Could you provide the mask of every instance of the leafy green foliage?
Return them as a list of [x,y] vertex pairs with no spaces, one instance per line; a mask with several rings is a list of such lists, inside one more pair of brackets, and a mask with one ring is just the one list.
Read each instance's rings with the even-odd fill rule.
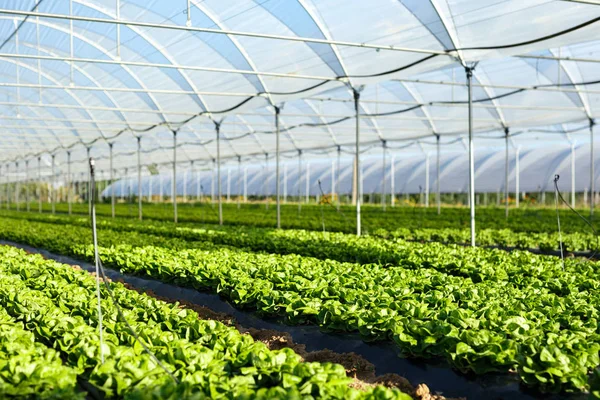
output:
[[[120,283],[110,283],[117,301],[124,311],[126,317],[140,337],[166,368],[176,376],[180,383],[176,384],[142,348],[119,317],[111,301],[101,300],[104,319],[104,346],[105,362],[101,363],[96,311],[95,280],[90,274],[11,248],[0,247],[0,304],[14,319],[25,322],[25,327],[32,332],[37,340],[55,348],[75,371],[99,389],[108,397],[122,397],[136,399],[225,398],[279,398],[300,397],[352,399],[374,398],[409,400],[409,396],[396,391],[379,387],[360,392],[349,388],[344,369],[340,365],[323,363],[304,363],[299,356],[289,349],[271,351],[263,344],[215,321],[201,321],[195,313],[124,288]],[[103,287],[102,298],[106,300],[109,296]]]
[[[516,251],[511,253],[495,250],[465,248],[434,243],[423,244],[400,241],[379,243],[374,238],[360,239],[347,235],[296,231],[277,233],[270,236],[279,252],[287,252],[304,247],[304,253],[320,251],[321,258],[332,255],[331,259],[318,259],[291,254],[285,255],[248,252],[242,249],[176,238],[145,234],[132,230],[100,229],[101,256],[105,263],[126,273],[145,275],[177,284],[217,292],[239,306],[286,318],[291,323],[312,323],[333,331],[359,332],[366,340],[393,340],[406,355],[425,358],[444,357],[458,369],[477,373],[516,370],[525,383],[545,391],[575,391],[588,390],[588,373],[599,365],[600,340],[598,322],[600,301],[597,263],[566,260],[565,269],[557,258]],[[0,237],[26,243],[92,260],[88,230],[80,227],[12,220],[12,224],[0,223]],[[343,256],[336,248],[349,249],[354,247],[356,256],[394,262],[389,264],[371,264],[345,263],[333,260]],[[165,228],[159,224],[146,224],[158,233]],[[244,240],[262,243],[257,236],[248,235]],[[222,237],[228,233],[219,231],[214,237]],[[190,227],[180,231],[198,233]]]

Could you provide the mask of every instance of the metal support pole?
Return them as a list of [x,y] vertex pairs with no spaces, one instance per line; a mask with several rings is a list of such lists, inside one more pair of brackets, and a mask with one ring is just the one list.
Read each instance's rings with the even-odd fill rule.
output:
[[10,191],[9,172],[9,165],[11,164],[7,164],[6,167],[6,183],[7,181],[6,188],[6,197],[7,201],[6,206],[7,210],[10,209]]
[[143,220],[142,197],[142,178],[141,173],[142,175],[141,164],[141,138],[139,135],[137,138],[137,166],[138,184],[138,188],[137,192],[138,196],[138,216],[139,220]]
[[215,122],[216,136],[217,158],[217,189],[218,203],[218,207],[219,225],[223,225],[222,197],[221,174],[221,170],[220,147],[220,122]]
[[238,156],[238,169],[237,176],[238,174],[237,181],[237,208],[240,209],[241,205],[240,203],[241,199],[242,190],[242,185],[241,164],[241,156]]
[[264,168],[265,173],[264,186],[263,184],[265,199],[265,208],[268,209],[269,207],[268,185],[270,176],[269,177],[268,158],[268,153],[265,153],[265,170]]
[[[91,194],[91,173],[88,169],[87,195],[88,201],[88,215],[91,216],[92,201]],[[87,160],[89,163],[90,157],[90,147],[86,147],[87,153]]]
[[[42,189],[41,182],[41,157],[38,156],[38,192],[39,190],[38,201],[39,213],[42,213],[42,192],[41,187]],[[7,200],[7,208],[8,206],[8,198]]]
[[589,123],[590,133],[590,195],[591,193],[590,200],[590,218],[594,217],[593,216],[594,210],[594,204],[595,182],[595,172],[594,141],[594,133],[593,128],[595,123],[593,119],[590,119]]
[[508,218],[509,212],[509,129],[507,126],[505,129],[505,186],[504,184],[505,192],[505,218]]
[[426,166],[425,175],[425,207],[429,208],[429,200],[430,180],[430,168],[429,157],[429,153],[426,153],[426,159],[425,168]]
[[30,189],[29,168],[29,160],[25,160],[25,173],[26,193],[26,211],[30,213]]
[[55,200],[56,196],[55,189],[55,181],[56,177],[55,172],[55,156],[53,153],[51,157],[52,163],[52,175],[50,189],[51,187],[51,196],[52,214],[55,214]]
[[280,108],[278,107],[274,107],[275,111],[275,118],[276,140],[276,217],[277,229],[281,229],[281,219],[280,178],[280,122],[279,124]]
[[301,187],[302,167],[302,150],[298,149],[298,173],[297,182],[298,212],[299,214],[301,211],[301,204],[302,204],[300,195],[301,191]]
[[114,169],[113,164],[113,143],[109,143],[109,162],[111,187],[111,212],[112,218],[115,218],[115,205],[116,201],[115,192]]
[[440,179],[440,142],[440,135],[436,133],[436,196],[437,210],[437,214],[440,215],[441,213],[441,202]]
[[381,200],[382,210],[385,211],[386,209],[386,171],[387,167],[386,162],[386,141],[382,141],[382,184],[381,182],[382,188]]
[[476,243],[475,234],[475,182],[474,159],[473,130],[472,94],[472,81],[473,67],[465,67],[468,90],[468,121],[469,143],[469,184],[470,222],[471,244],[474,247]]
[[337,206],[338,211],[340,208],[341,203],[340,182],[341,178],[340,171],[341,164],[340,166],[341,160],[341,146],[337,146],[337,158],[336,175],[337,179],[335,189],[335,191],[338,197]]
[[575,170],[575,145],[573,142],[571,145],[571,178],[571,207],[575,208],[576,198],[576,190],[575,185],[576,181]]
[[516,208],[519,208],[520,198],[520,163],[519,165],[520,157],[520,147],[519,145],[516,149],[516,158],[515,162],[516,176],[516,199],[515,197],[516,204]]
[[213,159],[213,167],[211,173],[211,204],[215,205],[214,204],[215,200],[215,179],[216,165],[216,161],[217,160]]
[[390,182],[391,202],[391,207],[395,207],[395,160],[395,156],[392,156],[392,159],[390,167]]
[[20,211],[20,195],[19,174],[19,165],[18,161],[16,162],[15,163],[15,199],[16,207],[17,211]]
[[359,103],[360,99],[360,91],[353,89],[355,112],[355,128],[356,132],[355,155],[355,168],[356,168],[354,185],[356,193],[356,232],[357,236],[361,235],[361,200],[362,195],[361,188],[361,177],[360,152],[360,117],[359,113],[360,105]]
[[248,167],[244,168],[244,175],[243,180],[244,178],[243,187],[243,191],[244,203],[247,203],[248,196],[246,195],[248,194],[247,189],[248,189],[247,182],[247,168]]
[[68,210],[68,214],[71,215],[72,213],[72,206],[71,185],[71,152],[67,150],[67,194]]
[[332,160],[331,165],[331,173],[330,171],[331,177],[331,197],[330,201],[333,202],[334,198],[335,200],[336,192],[335,194],[336,186],[336,180],[335,165],[335,161]]
[[178,223],[177,200],[177,171],[176,167],[177,163],[177,131],[173,131],[173,168],[172,191],[172,197],[174,217],[174,223]]

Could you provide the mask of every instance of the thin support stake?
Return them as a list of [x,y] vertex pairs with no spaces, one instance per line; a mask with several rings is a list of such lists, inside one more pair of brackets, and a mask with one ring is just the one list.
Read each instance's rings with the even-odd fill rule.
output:
[[356,232],[357,236],[361,236],[361,184],[360,186],[361,180],[360,149],[360,112],[359,114],[360,106],[360,92],[355,89],[353,90],[355,110],[355,128],[356,132],[355,153],[355,168],[356,168],[354,185],[356,193]]
[[277,229],[281,229],[281,223],[280,184],[280,123],[279,125],[280,108],[275,106],[275,117],[276,139],[276,221]]
[[138,216],[139,220],[143,220],[142,197],[142,184],[141,153],[141,138],[139,135],[137,138],[137,161],[138,183],[138,188],[137,192],[138,196]]
[[574,209],[575,208],[576,198],[576,189],[575,185],[576,181],[575,168],[575,143],[571,144],[571,155],[570,159],[571,163],[571,205]]
[[386,159],[386,154],[387,150],[386,145],[386,141],[383,141],[382,144],[382,180],[381,178],[382,184],[382,195],[381,200],[382,210],[386,212],[386,172],[387,168]]
[[476,242],[475,235],[475,183],[474,160],[473,128],[472,96],[472,83],[473,67],[466,67],[466,72],[468,91],[468,122],[469,144],[469,196],[470,218],[470,226],[471,246],[475,246]]
[[[39,213],[42,213],[42,192],[41,187],[42,189],[41,166],[41,157],[38,157],[38,201]],[[8,197],[7,199],[7,208],[8,206]]]
[[[101,304],[100,281],[101,277],[100,273],[99,264],[98,243],[97,238],[95,210],[95,205],[92,201],[91,219],[92,217],[92,227],[94,250],[94,256],[96,272],[97,307],[98,315],[98,323],[100,346],[101,363],[104,364],[104,354],[102,314]],[[94,173],[95,163],[93,159],[89,158],[90,186],[91,191],[94,191]],[[90,199],[93,195],[93,193],[88,193]]]
[[53,153],[51,157],[52,163],[52,170],[51,187],[50,185],[51,191],[51,196],[52,214],[55,214],[55,200],[56,196],[55,189],[55,178],[56,180],[55,171],[55,156]]
[[178,223],[177,199],[177,191],[176,193],[177,185],[177,171],[176,167],[177,163],[177,131],[173,131],[173,168],[172,191],[172,197],[173,207],[174,219],[174,223]]
[[27,212],[30,212],[30,188],[29,167],[29,160],[25,160],[25,170],[26,178],[25,176],[26,188],[26,208]]
[[595,172],[594,141],[594,131],[593,129],[594,125],[594,121],[590,119],[590,126],[589,124],[590,132],[590,219],[593,218],[594,211],[594,207],[595,177]]
[[436,137],[436,196],[437,210],[437,214],[440,215],[441,213],[441,203],[440,180],[440,137],[439,133]]
[[509,128],[505,128],[505,183],[504,187],[505,195],[505,218],[508,219],[509,211]]
[[217,187],[218,207],[219,225],[223,225],[222,195],[221,172],[221,166],[220,143],[220,121],[215,124],[216,135],[217,157]]
[[68,210],[68,214],[71,215],[72,213],[72,207],[71,186],[71,152],[67,150],[67,194]]
[[113,162],[113,143],[109,143],[109,150],[110,166],[109,164],[110,170],[111,192],[111,214],[112,218],[115,218],[115,205],[116,201],[115,190],[114,173]]

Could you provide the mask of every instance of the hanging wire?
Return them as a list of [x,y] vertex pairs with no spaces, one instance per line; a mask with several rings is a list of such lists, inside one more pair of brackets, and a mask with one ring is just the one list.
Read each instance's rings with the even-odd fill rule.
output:
[[563,249],[562,235],[560,221],[560,217],[558,205],[559,205],[559,193],[558,184],[559,176],[557,173],[554,178],[555,194],[555,205],[557,220],[558,229],[559,237],[559,246],[563,272],[565,268],[564,254]]
[[92,232],[94,240],[94,250],[96,266],[96,273],[97,289],[100,330],[100,349],[102,363],[104,363],[101,321],[100,294],[100,280],[101,278],[114,306],[117,310],[119,318],[124,322],[134,338],[142,347],[145,352],[173,379],[176,384],[180,382],[148,348],[144,342],[140,338],[123,314],[122,310],[115,298],[111,287],[110,286],[101,261],[99,256],[97,238],[96,216],[95,205],[96,202],[94,194],[96,190],[95,173],[95,162],[93,158],[89,158],[90,174],[90,180],[91,192],[90,190],[92,221]]
[[[596,237],[597,241],[596,250],[595,248],[591,255],[587,257],[588,262],[595,257],[600,247],[600,238],[597,231],[589,220],[583,216],[572,207],[564,198],[559,190],[558,185],[559,176],[560,175],[556,174],[554,180],[555,191],[558,197],[567,207],[581,218],[590,228]],[[560,237],[560,220],[559,223],[559,239]],[[561,256],[562,254],[562,242],[561,244]],[[558,204],[557,207],[557,218],[558,216]],[[564,265],[564,259],[563,262]]]

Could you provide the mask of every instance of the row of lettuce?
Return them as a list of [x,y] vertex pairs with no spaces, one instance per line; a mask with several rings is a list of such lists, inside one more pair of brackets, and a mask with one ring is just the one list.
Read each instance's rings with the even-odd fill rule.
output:
[[[395,264],[410,262],[425,266],[435,266],[439,260],[424,257],[421,249],[437,248],[435,243],[423,243],[432,241],[441,243],[468,240],[469,231],[463,231],[424,229],[412,231],[397,231],[397,236],[384,238],[376,236],[357,236],[340,233],[299,230],[278,230],[265,228],[206,225],[202,228],[189,223],[177,224],[155,220],[135,221],[120,218],[112,219],[101,219],[98,223],[100,227],[122,232],[138,232],[195,242],[209,242],[220,245],[227,245],[254,251],[263,251],[280,254],[296,254],[324,259],[331,259],[344,262]],[[559,240],[557,235],[516,233],[508,231],[480,230],[477,239],[487,238],[487,242],[506,247],[529,249],[537,247],[547,251],[558,250]],[[8,218],[59,224],[69,224],[88,228],[89,220],[85,217],[71,217],[64,215],[32,214],[1,211],[0,215]],[[579,251],[597,249],[596,243],[598,239],[592,235],[574,233],[562,235],[564,251]],[[490,264],[499,260],[517,258],[517,264],[523,256],[521,253],[501,255],[497,252],[481,251],[481,249],[462,248],[463,258],[471,255],[474,261],[484,258],[490,258]],[[476,262],[467,262],[473,272],[478,274],[482,272]]]
[[[0,359],[4,359],[0,373],[0,393],[4,396],[35,398],[83,398],[86,394],[82,387],[91,388],[99,397],[135,399],[196,399],[239,398],[285,399],[303,397],[341,399],[391,399],[410,400],[410,395],[376,385],[361,391],[351,388],[343,366],[327,363],[308,363],[290,349],[271,351],[265,345],[218,322],[201,320],[195,312],[166,303],[128,289],[117,283],[110,283],[115,301],[121,308],[127,322],[120,318],[107,290],[102,287],[103,339],[100,343],[95,286],[95,278],[87,273],[8,246],[0,246]],[[152,354],[147,353],[129,329],[128,323]],[[78,380],[87,383],[78,387]]]
[[[394,265],[349,263],[294,255],[260,253],[214,243],[103,228],[99,230],[101,256],[105,264],[129,274],[138,274],[202,290],[217,292],[238,306],[271,316],[279,316],[291,323],[311,323],[332,331],[360,333],[366,340],[392,340],[406,356],[422,358],[444,358],[458,370],[477,373],[517,371],[523,382],[542,391],[585,391],[590,389],[589,375],[599,365],[600,335],[599,326],[600,286],[597,263],[566,259],[564,267],[557,258],[516,251],[512,253],[437,244],[397,243],[401,256]],[[89,260],[93,257],[88,228],[2,218],[0,222],[0,237]]]
[[[377,231],[393,232],[400,228],[418,229],[423,228],[439,228],[464,229],[469,228],[470,220],[468,208],[443,207],[439,216],[435,207],[388,207],[384,212],[381,207],[367,206],[361,211],[363,232],[371,234]],[[297,205],[283,204],[281,211],[283,227],[289,229],[323,230],[323,225],[327,231],[351,233],[355,232],[355,209],[350,206],[343,206],[338,209],[331,205],[301,205],[300,211]],[[510,209],[509,219],[505,217],[504,208],[482,207],[477,209],[476,215],[478,227],[497,230],[506,229],[517,232],[557,233],[557,217],[555,209],[533,208]],[[264,204],[242,204],[238,210],[237,204],[225,203],[223,207],[225,224],[266,227],[276,227],[276,212],[273,204],[267,209]],[[204,202],[184,203],[178,205],[178,222],[205,223],[215,224],[219,221],[216,205]],[[587,223],[569,209],[561,209],[559,213],[563,232],[591,232]],[[173,209],[170,203],[143,205],[143,216],[148,219],[173,221]],[[137,204],[118,203],[116,207],[116,216],[124,218],[138,218]],[[110,204],[97,204],[97,215],[110,217],[112,213]],[[88,214],[88,204],[73,204],[72,208],[73,214]],[[68,205],[60,202],[56,207],[56,212],[68,213]],[[44,204],[44,212],[49,213],[51,209],[50,204]],[[589,215],[589,211],[579,210],[585,216]],[[37,203],[31,210],[38,212]],[[13,203],[11,210],[17,209]],[[22,203],[21,210],[27,208]]]

